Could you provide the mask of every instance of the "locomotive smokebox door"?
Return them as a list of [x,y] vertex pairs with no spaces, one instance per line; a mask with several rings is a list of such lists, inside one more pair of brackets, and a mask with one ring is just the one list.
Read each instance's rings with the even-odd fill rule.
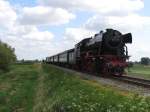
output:
[[128,33],[122,36],[124,44],[125,43],[132,43],[132,34],[130,33]]

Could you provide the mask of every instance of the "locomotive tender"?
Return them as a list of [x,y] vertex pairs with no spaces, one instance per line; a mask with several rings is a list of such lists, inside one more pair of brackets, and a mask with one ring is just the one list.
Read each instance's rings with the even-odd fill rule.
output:
[[86,72],[101,74],[106,75],[121,75],[124,73],[124,69],[128,66],[127,60],[129,59],[128,50],[126,44],[128,43],[132,43],[132,37],[131,33],[123,34],[116,30],[112,29],[106,29],[106,31],[105,32],[101,31],[97,34],[96,33],[93,37],[87,38],[84,39],[75,45],[75,48],[65,51],[56,55],[52,56],[46,58],[46,63],[56,64],[57,65],[75,69]]

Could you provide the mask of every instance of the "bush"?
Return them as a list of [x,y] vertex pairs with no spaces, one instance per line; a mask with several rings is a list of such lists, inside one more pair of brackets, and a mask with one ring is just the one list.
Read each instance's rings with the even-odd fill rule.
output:
[[9,69],[9,65],[15,61],[16,61],[16,57],[15,52],[14,54],[15,49],[10,47],[10,46],[0,41],[0,70],[4,71],[8,71]]
[[142,57],[141,60],[141,64],[145,65],[149,65],[150,63],[150,58],[148,57]]

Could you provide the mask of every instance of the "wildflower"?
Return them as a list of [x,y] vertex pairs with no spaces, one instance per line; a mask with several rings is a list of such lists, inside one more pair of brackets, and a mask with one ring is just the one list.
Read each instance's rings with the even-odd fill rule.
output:
[[130,111],[134,111],[136,108],[136,106],[132,106],[130,109]]

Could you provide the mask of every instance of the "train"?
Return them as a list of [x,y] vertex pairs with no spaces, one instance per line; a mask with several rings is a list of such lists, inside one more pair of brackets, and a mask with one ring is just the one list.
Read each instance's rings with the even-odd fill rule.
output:
[[105,76],[113,76],[111,75],[119,76],[123,75],[125,72],[125,68],[129,67],[128,66],[128,60],[130,56],[128,54],[128,49],[126,45],[126,44],[131,43],[132,43],[132,34],[130,33],[123,34],[117,30],[115,30],[110,28],[103,31],[101,31],[93,36],[82,40],[73,47],[75,48],[70,49],[52,56],[46,57],[45,62],[49,64],[53,64],[77,70],[89,73],[92,73]]

